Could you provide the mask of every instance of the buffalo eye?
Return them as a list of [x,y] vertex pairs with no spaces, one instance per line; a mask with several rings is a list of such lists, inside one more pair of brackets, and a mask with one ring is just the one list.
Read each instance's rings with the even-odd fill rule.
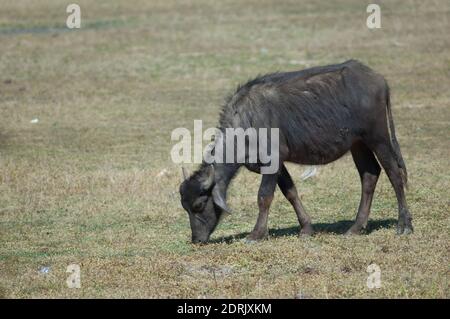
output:
[[196,199],[192,205],[192,207],[195,212],[199,212],[203,211],[207,201],[208,197],[206,196],[200,196],[200,197]]

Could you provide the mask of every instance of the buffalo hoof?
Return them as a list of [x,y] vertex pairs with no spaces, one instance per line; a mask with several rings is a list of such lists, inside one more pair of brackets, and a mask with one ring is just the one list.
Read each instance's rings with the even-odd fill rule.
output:
[[264,240],[268,238],[268,232],[262,233],[255,233],[251,232],[246,238],[244,242],[248,244],[255,243],[259,241],[260,241]]
[[314,231],[311,225],[307,225],[303,227],[302,227],[299,233],[299,237],[309,237],[314,235]]
[[243,243],[248,245],[252,244],[256,244],[258,241],[259,240],[248,239],[250,238],[245,238],[244,240],[243,238]]
[[407,235],[412,234],[414,230],[413,229],[412,225],[404,226],[406,225],[401,225],[397,226],[397,235]]
[[345,234],[346,236],[350,236],[361,235],[363,230],[363,228],[357,225],[353,225]]

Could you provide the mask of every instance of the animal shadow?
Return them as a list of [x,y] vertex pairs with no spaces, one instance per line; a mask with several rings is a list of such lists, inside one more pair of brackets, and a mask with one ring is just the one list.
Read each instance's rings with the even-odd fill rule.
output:
[[[345,233],[351,226],[355,222],[352,220],[345,220],[331,223],[317,223],[312,225],[316,233],[325,233],[341,235]],[[397,220],[390,218],[392,219],[375,220],[369,221],[367,226],[362,234],[369,234],[374,231],[382,229],[388,229],[392,227],[397,224]],[[283,228],[275,229],[269,229],[269,236],[272,237],[297,236],[299,232],[299,226],[294,226],[292,227]],[[217,238],[210,241],[212,243],[228,243],[228,244],[244,239],[250,232],[244,232],[235,235],[222,237]]]

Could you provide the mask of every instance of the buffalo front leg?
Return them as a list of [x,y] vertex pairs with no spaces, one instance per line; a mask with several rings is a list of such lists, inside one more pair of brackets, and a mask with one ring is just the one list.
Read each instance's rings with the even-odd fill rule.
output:
[[297,215],[298,220],[301,228],[300,235],[312,235],[314,232],[311,224],[311,220],[309,216],[306,212],[299,198],[297,190],[293,181],[289,173],[283,164],[281,171],[281,173],[278,178],[278,185],[286,198],[290,202],[294,209]]
[[277,174],[267,174],[263,175],[262,179],[258,193],[258,200],[259,214],[255,225],[253,230],[246,239],[250,241],[255,241],[263,239],[268,236],[268,230],[267,226],[269,209],[274,196],[274,192],[277,184],[278,176]]

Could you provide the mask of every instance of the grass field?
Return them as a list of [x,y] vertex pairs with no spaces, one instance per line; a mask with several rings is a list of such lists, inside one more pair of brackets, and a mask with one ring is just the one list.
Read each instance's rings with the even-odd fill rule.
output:
[[[76,31],[65,28],[67,1],[0,0],[0,296],[6,298],[53,297],[182,297],[381,298],[449,298],[450,260],[450,3],[446,1],[381,1],[382,29],[368,30],[365,1],[236,1],[90,1],[80,0],[82,27]],[[258,74],[340,62],[355,57],[387,77],[390,83],[397,134],[411,179],[407,196],[416,232],[409,236],[395,236],[397,205],[393,191],[384,172],[378,184],[367,234],[350,238],[342,235],[354,219],[360,196],[360,180],[350,155],[319,169],[317,176],[302,182],[300,176],[305,167],[288,165],[318,234],[311,238],[297,238],[298,226],[293,209],[278,190],[269,217],[270,239],[250,246],[240,241],[253,227],[257,214],[256,197],[260,176],[242,170],[230,188],[229,203],[235,214],[225,219],[212,236],[212,245],[191,246],[189,221],[179,202],[178,186],[181,181],[181,168],[170,160],[170,132],[177,127],[193,128],[193,119],[204,119],[204,126],[215,126],[224,97],[238,84]],[[382,288],[367,289],[367,266],[375,262],[381,269]],[[74,263],[81,266],[81,289],[68,289],[66,267]],[[49,266],[47,274],[39,270]]]

